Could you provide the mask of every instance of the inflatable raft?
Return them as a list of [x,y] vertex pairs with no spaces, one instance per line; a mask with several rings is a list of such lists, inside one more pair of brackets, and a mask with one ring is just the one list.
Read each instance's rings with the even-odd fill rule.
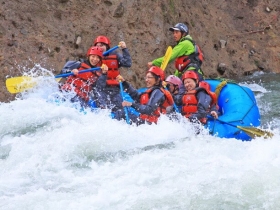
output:
[[217,120],[209,119],[205,127],[208,128],[211,135],[213,135],[224,138],[234,138],[246,141],[251,140],[251,137],[245,133],[245,132],[238,128],[240,126],[252,126],[256,127],[260,125],[260,115],[259,111],[254,94],[251,89],[237,84],[236,83],[219,80],[215,80],[207,79],[206,81],[211,85],[211,91],[216,92],[218,99],[219,110],[221,114]]
[[[218,97],[218,101],[219,111],[221,114],[218,119],[209,118],[207,123],[205,126],[209,131],[210,134],[218,137],[225,138],[233,138],[245,141],[248,141],[252,139],[252,137],[248,135],[248,132],[244,132],[240,127],[256,127],[260,125],[260,115],[259,111],[254,94],[251,89],[226,80],[206,79],[206,81],[210,84],[212,92],[216,92]],[[132,99],[125,92],[125,100],[132,101]],[[146,88],[142,88],[137,91],[142,92],[146,90]],[[134,109],[133,112],[137,113]]]

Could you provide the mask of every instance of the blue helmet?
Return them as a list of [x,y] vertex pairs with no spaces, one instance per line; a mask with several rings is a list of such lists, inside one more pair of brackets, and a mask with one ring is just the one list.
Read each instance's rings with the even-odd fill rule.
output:
[[168,30],[173,32],[175,30],[181,31],[182,32],[188,34],[189,31],[187,26],[185,24],[181,23],[177,23],[174,27],[168,28],[170,29]]

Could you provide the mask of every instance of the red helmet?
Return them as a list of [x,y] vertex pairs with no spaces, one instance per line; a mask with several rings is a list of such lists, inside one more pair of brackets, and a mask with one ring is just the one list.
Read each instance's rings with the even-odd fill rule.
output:
[[182,81],[180,80],[181,79],[174,75],[169,75],[166,79],[166,80],[164,81],[169,82],[175,85],[181,86],[182,85]]
[[105,36],[99,36],[94,40],[93,44],[94,46],[98,43],[102,43],[107,44],[110,48],[110,42],[109,38],[108,38]]
[[188,56],[182,56],[178,58],[175,60],[175,67],[178,71],[182,72],[191,62],[191,61]]
[[206,82],[206,81],[203,81],[199,82],[199,87],[201,87],[208,91],[212,91],[211,90],[209,83]]
[[87,56],[94,55],[96,55],[100,57],[101,59],[103,56],[103,52],[102,48],[94,46],[95,47],[90,47],[87,52]]
[[197,73],[192,70],[188,70],[190,71],[186,71],[183,75],[182,77],[182,81],[183,81],[188,78],[194,79],[196,82],[197,83],[199,79]]
[[164,71],[160,68],[156,66],[153,66],[147,71],[153,73],[158,76],[159,76],[162,81],[164,81],[165,77]]

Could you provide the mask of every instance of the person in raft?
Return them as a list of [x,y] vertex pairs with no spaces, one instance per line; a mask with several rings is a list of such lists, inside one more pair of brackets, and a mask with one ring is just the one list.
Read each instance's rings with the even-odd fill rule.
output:
[[169,92],[171,93],[173,97],[179,93],[179,89],[183,84],[180,78],[174,75],[169,75],[165,80],[166,87]]
[[[111,52],[110,54],[103,57],[103,63],[108,66],[108,71],[106,74],[102,74],[100,78],[98,79],[96,87],[98,94],[98,102],[97,106],[103,108],[109,108],[117,119],[120,118],[119,113],[123,113],[123,108],[121,104],[122,102],[122,98],[120,94],[120,89],[119,82],[116,78],[120,73],[120,67],[131,67],[132,63],[132,60],[128,50],[125,41],[118,42],[123,53],[116,51]],[[104,36],[99,36],[94,40],[93,45],[101,48],[104,52],[109,50],[111,43],[108,37]]]
[[[217,97],[215,97],[215,93],[209,91],[202,87],[199,87],[199,79],[197,75],[194,71],[187,71],[183,74],[182,79],[182,81],[184,85],[186,90],[184,94],[179,94],[174,97],[175,103],[183,107],[182,108],[181,114],[189,120],[190,122],[206,124],[207,120],[207,114],[209,114],[211,106],[215,104],[216,104]],[[216,116],[215,112],[211,113],[215,118]]]
[[[72,71],[73,75],[69,76],[65,82],[65,83],[60,86],[60,90],[68,92],[73,91],[77,94],[71,98],[71,102],[80,102],[83,107],[88,107],[89,95],[95,85],[98,78],[102,73],[102,71],[107,71],[108,69],[107,65],[102,65],[103,51],[100,47],[90,47],[87,54],[87,58],[81,62],[75,62],[75,65],[70,65],[66,64],[61,72],[68,73]],[[79,74],[80,71],[87,69],[94,68],[100,66],[101,70],[92,71]]]
[[152,66],[148,71],[145,78],[147,90],[142,93],[139,92],[121,76],[122,75],[117,76],[117,80],[123,82],[123,86],[126,91],[131,97],[135,102],[123,101],[122,104],[123,107],[131,107],[141,114],[139,116],[135,122],[138,125],[146,123],[150,124],[154,123],[156,124],[161,114],[167,114],[168,107],[173,106],[174,102],[172,96],[169,91],[163,88],[162,83],[165,79],[165,75],[163,70],[156,66]]
[[[172,53],[170,58],[169,63],[175,60],[175,66],[176,70],[174,74],[174,75],[180,77],[181,79],[182,74],[186,71],[191,70],[195,71],[198,75],[200,81],[204,80],[204,74],[202,70],[201,71],[201,67],[203,60],[203,54],[199,46],[194,42],[192,38],[189,34],[189,30],[187,26],[185,24],[181,23],[177,23],[174,27],[169,28],[169,31],[173,32],[173,37],[177,44],[176,45],[172,50]],[[164,57],[160,57],[150,62],[148,62],[148,67],[155,66],[160,66],[162,62]]]

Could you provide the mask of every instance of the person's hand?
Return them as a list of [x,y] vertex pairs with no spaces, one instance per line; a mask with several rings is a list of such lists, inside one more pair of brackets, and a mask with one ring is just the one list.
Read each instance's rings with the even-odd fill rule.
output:
[[152,62],[148,62],[147,66],[148,64],[148,68],[151,68],[153,66]]
[[116,77],[117,81],[122,82],[126,81],[125,80],[121,75],[119,75]]
[[123,101],[122,104],[123,107],[129,107],[133,104],[132,103],[127,101]]
[[213,116],[216,120],[218,117],[218,115],[216,111],[212,111],[210,112],[211,116]]
[[121,49],[123,49],[127,48],[126,45],[127,44],[123,41],[120,41],[119,44]]
[[106,64],[102,64],[101,68],[102,74],[107,74],[108,70],[108,66]]
[[74,69],[71,71],[74,75],[78,75],[79,72],[78,69]]
[[166,81],[162,81],[162,85],[165,89],[167,85],[167,82]]

